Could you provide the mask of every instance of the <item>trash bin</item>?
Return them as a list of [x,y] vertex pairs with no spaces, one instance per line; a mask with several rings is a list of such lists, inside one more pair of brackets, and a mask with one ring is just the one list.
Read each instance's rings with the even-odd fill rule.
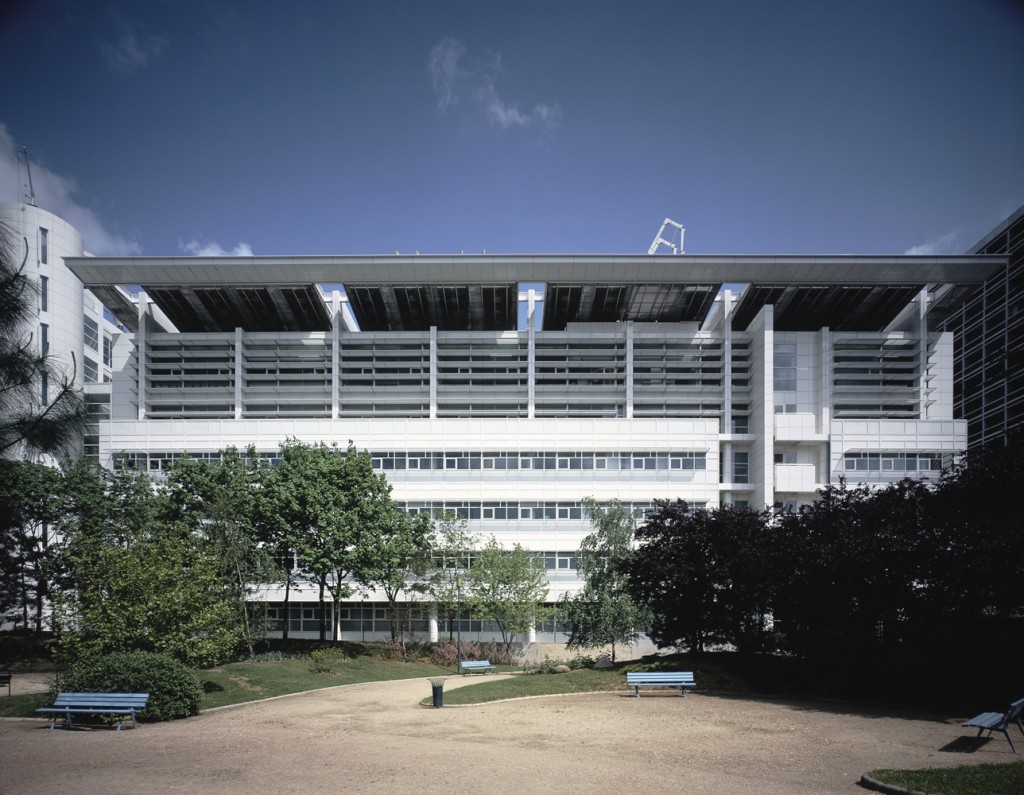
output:
[[447,677],[434,677],[427,680],[431,683],[432,691],[432,706],[435,708],[439,708],[443,707],[443,685]]

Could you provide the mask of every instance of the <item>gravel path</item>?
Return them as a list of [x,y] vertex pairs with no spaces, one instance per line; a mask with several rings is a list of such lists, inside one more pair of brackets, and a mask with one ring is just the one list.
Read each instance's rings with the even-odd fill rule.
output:
[[[189,720],[147,725],[118,733],[108,729],[50,732],[37,720],[0,720],[0,792],[7,794],[56,792],[237,793],[434,793],[474,789],[492,793],[760,793],[855,793],[860,775],[874,768],[943,766],[1013,760],[1001,736],[968,754],[942,749],[962,747],[965,733],[956,722],[877,714],[841,705],[689,694],[684,700],[670,691],[647,690],[639,700],[626,693],[589,694],[519,700],[469,707],[423,708],[418,702],[431,694],[427,680],[414,680],[348,686],[212,711]],[[447,680],[445,691],[474,682],[474,678]]]

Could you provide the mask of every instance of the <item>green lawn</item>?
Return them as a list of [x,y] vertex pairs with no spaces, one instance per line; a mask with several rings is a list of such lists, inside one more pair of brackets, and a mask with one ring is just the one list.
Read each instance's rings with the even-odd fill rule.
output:
[[1007,764],[969,765],[943,769],[903,770],[875,770],[866,775],[884,783],[898,786],[913,791],[930,793],[930,795],[1013,795],[1024,792],[1024,765],[1020,761]]
[[[444,692],[444,704],[449,705],[473,704],[518,697],[618,690],[626,690],[624,675],[613,670],[587,670],[583,669],[561,674],[524,674],[501,680],[488,679],[488,675],[469,677],[475,684]],[[420,703],[430,703],[432,698],[428,697]]]

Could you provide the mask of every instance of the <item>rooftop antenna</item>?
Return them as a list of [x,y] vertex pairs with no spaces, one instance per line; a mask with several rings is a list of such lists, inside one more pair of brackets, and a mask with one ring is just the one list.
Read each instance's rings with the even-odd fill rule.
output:
[[[683,254],[683,239],[685,231],[684,227],[671,219],[666,217],[649,249],[648,253],[652,255],[658,253],[659,246],[668,246],[673,254]],[[666,228],[673,227],[670,238],[665,238]],[[674,242],[678,236],[678,247]]]
[[20,153],[24,158],[26,171],[27,175],[29,192],[27,198],[30,206],[36,206],[34,189],[32,181],[28,149],[23,146]]

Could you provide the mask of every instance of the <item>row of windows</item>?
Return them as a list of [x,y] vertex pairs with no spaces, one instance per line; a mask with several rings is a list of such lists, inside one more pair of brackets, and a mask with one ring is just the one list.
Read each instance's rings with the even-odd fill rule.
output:
[[[584,518],[584,511],[582,502],[528,502],[506,501],[491,502],[455,501],[437,501],[433,502],[396,503],[412,515],[425,514],[438,521],[447,513],[455,513],[460,519],[475,520],[580,520]],[[654,506],[649,503],[622,503],[623,508],[633,513],[646,514],[654,510]],[[693,504],[690,508],[695,509],[705,506]],[[601,503],[600,507],[607,510],[608,504]]]
[[913,453],[893,452],[884,452],[880,453],[845,453],[844,458],[844,469],[849,472],[874,471],[912,472],[921,471],[940,471],[952,464],[952,454],[936,452]]
[[706,470],[706,453],[694,451],[668,453],[635,452],[631,453],[585,452],[547,453],[531,452],[451,452],[447,453],[413,452],[372,453],[373,468],[384,471],[407,470],[528,470],[535,469],[562,470]]

